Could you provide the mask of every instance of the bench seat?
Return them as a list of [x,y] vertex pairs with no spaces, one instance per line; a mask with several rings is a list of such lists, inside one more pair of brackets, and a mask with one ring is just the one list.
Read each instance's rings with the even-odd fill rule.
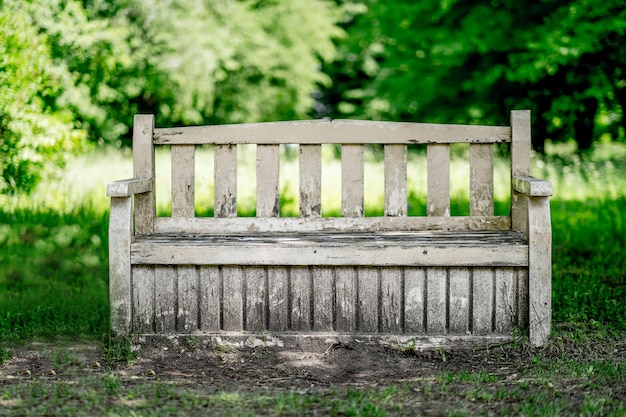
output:
[[460,232],[438,231],[392,232],[272,233],[220,234],[158,234],[139,236],[131,246],[131,264],[180,265],[190,264],[197,265],[347,265],[402,266],[528,266],[528,243],[521,233],[514,231],[470,231]]

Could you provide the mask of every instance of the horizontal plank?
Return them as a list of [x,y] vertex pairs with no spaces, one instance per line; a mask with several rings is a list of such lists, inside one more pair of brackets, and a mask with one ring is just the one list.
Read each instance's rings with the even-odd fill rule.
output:
[[396,265],[411,266],[522,266],[528,265],[528,246],[523,236],[515,231],[502,232],[403,232],[371,233],[321,233],[299,234],[277,233],[267,234],[213,235],[168,235],[160,234],[138,237],[131,247],[131,263],[138,264],[246,265],[353,265],[386,266]]
[[541,197],[550,196],[553,194],[551,182],[545,180],[539,179],[532,177],[524,177],[514,176],[513,179],[513,189],[518,192],[528,195],[532,197]]
[[[301,349],[305,341],[307,346],[319,346],[313,352],[328,350],[329,340],[345,346],[353,342],[357,347],[370,345],[379,346],[384,346],[401,351],[419,352],[434,350],[439,354],[442,349],[455,351],[493,345],[501,345],[507,343],[512,343],[518,339],[513,335],[439,335],[435,336],[425,335],[403,335],[357,332],[296,332],[292,331],[274,332],[225,331],[211,332],[196,331],[191,333],[200,346],[204,348],[213,348],[217,346],[223,346],[241,348],[254,348],[281,347]],[[159,345],[171,345],[173,339],[188,340],[190,333],[178,333],[162,335],[133,333],[132,340],[133,344],[150,346]]]
[[136,179],[127,179],[113,182],[107,185],[107,197],[129,197],[136,194],[146,193],[153,190],[153,180],[150,178],[138,178]]
[[511,219],[507,216],[478,216],[438,217],[412,216],[410,217],[376,217],[354,218],[345,217],[329,218],[301,218],[297,217],[277,218],[256,218],[252,217],[222,218],[207,217],[199,218],[182,218],[160,217],[156,219],[155,228],[155,233],[238,233],[257,232],[261,233],[270,232],[358,232],[399,231],[442,230],[456,231],[471,230],[511,230]]
[[311,120],[276,122],[196,126],[154,129],[154,144],[312,144],[323,144],[328,143],[351,144],[378,143],[383,144],[444,143],[491,143],[511,141],[511,128],[507,126],[495,126],[417,123],[350,120],[336,120]]

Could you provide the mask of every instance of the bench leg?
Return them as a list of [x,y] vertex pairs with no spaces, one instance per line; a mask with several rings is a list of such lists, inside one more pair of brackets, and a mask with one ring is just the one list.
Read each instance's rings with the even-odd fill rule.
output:
[[109,230],[109,288],[111,323],[113,333],[118,336],[126,336],[130,333],[131,315],[131,280],[130,247],[132,240],[133,232],[132,209],[132,198],[127,196],[122,198],[111,198],[111,204]]
[[549,197],[530,197],[528,203],[529,272],[529,338],[532,345],[538,347],[546,344],[550,335],[551,323],[551,277],[552,259],[551,254],[552,238]]

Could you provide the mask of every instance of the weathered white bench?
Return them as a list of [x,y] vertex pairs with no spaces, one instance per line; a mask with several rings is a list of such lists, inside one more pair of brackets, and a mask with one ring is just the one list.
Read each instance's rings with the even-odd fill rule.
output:
[[[111,197],[110,228],[110,294],[112,330],[118,335],[139,337],[192,335],[224,338],[254,335],[277,340],[294,336],[348,337],[404,343],[468,345],[506,341],[525,333],[536,347],[544,344],[549,336],[551,316],[551,262],[550,183],[530,176],[530,111],[512,111],[511,126],[479,126],[336,120],[322,120],[154,129],[153,115],[137,115],[133,138],[134,178],[109,184],[107,194]],[[342,218],[321,217],[321,143],[341,144]],[[279,217],[279,145],[296,143],[299,147],[300,217]],[[450,153],[450,143],[470,143],[470,216],[450,216],[450,179]],[[237,217],[236,186],[237,145],[256,144],[257,160],[256,218]],[[384,145],[384,217],[364,217],[364,144]],[[407,216],[407,144],[427,144],[427,216]],[[194,158],[196,145],[214,144],[214,217],[194,217]],[[510,144],[512,186],[510,216],[494,216],[494,146],[497,142]],[[171,145],[172,217],[157,217],[155,205],[155,149],[157,145]]]

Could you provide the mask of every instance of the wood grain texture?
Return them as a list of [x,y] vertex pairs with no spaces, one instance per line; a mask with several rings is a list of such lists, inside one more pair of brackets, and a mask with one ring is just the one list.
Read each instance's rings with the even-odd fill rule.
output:
[[363,145],[342,145],[341,150],[342,178],[342,216],[347,217],[363,217],[364,213],[364,154]]
[[309,268],[301,266],[296,266],[291,268],[290,275],[290,324],[291,330],[298,331],[306,331],[311,330],[311,272]]
[[470,216],[492,216],[494,213],[494,183],[493,179],[494,161],[493,155],[494,149],[492,144],[470,144]]
[[222,296],[222,279],[219,267],[216,266],[200,267],[199,299],[200,318],[199,329],[202,331],[217,331],[221,328]]
[[[154,115],[135,115],[133,127],[133,174],[134,178],[138,178],[155,179],[155,155],[153,142],[154,122]],[[154,229],[154,220],[156,216],[156,200],[155,191],[145,193],[136,195],[134,200],[135,208],[135,232],[140,235],[152,233]]]
[[427,210],[428,216],[442,216],[446,217],[450,215],[450,146],[447,144],[433,144],[428,144],[427,151]]
[[282,232],[286,233],[337,232],[394,232],[413,231],[417,232],[426,231],[509,231],[511,227],[511,218],[507,216],[479,216],[475,217],[461,216],[448,217],[438,216],[434,217],[412,216],[410,217],[372,217],[352,218],[348,217],[330,218],[251,218],[247,217],[231,218],[183,218],[160,217],[156,219],[155,232],[161,234],[229,234]]
[[176,323],[177,311],[176,307],[178,302],[178,289],[177,291],[178,281],[176,267],[167,265],[169,266],[158,266],[154,267],[155,281],[155,325],[157,333],[174,333],[176,330]]
[[517,313],[517,292],[514,272],[513,268],[498,268],[495,272],[495,333],[506,334],[511,332],[515,324]]
[[289,306],[289,269],[285,267],[280,266],[278,267],[267,267],[269,299],[269,316],[268,318],[270,331],[284,331],[289,330],[290,326],[289,317],[290,317]]
[[313,306],[313,323],[312,330],[317,331],[329,331],[333,330],[334,324],[334,304],[335,280],[333,268],[325,267],[311,267],[312,280]]
[[404,285],[405,297],[404,325],[406,333],[425,334],[426,332],[425,320],[426,282],[426,274],[424,268],[405,268],[404,273],[405,281]]
[[154,268],[151,266],[137,266],[133,268],[132,280],[133,308],[133,330],[142,333],[154,333],[155,299],[155,283]]
[[192,145],[173,145],[171,148],[171,189],[172,197],[171,201],[172,207],[172,217],[194,217],[195,213],[194,203],[195,204],[194,190],[195,188],[195,147]]
[[321,145],[299,145],[299,170],[300,186],[299,190],[300,206],[300,217],[306,218],[311,217],[321,217],[322,210],[321,203]]
[[473,270],[472,279],[472,321],[473,334],[482,335],[493,332],[494,310],[494,273],[493,269],[487,268],[477,268]]
[[237,217],[237,149],[236,145],[219,145],[215,147],[214,178],[214,185],[215,189],[214,196],[214,207],[215,217]]
[[407,161],[407,149],[406,145],[388,145],[384,146],[384,164],[385,186],[385,193],[384,208],[385,216],[406,216],[407,212],[407,171],[406,167]]
[[449,333],[454,334],[467,334],[470,330],[469,318],[470,296],[470,284],[471,270],[468,268],[451,268],[449,271],[449,310],[448,314],[449,328]]
[[128,335],[131,330],[132,310],[131,285],[131,276],[132,272],[130,256],[131,243],[133,239],[132,199],[130,197],[120,198],[115,197],[111,199],[108,237],[109,247],[109,290],[111,327],[114,333],[121,336]]
[[548,197],[531,197],[528,208],[529,230],[529,260],[528,277],[529,299],[529,322],[530,342],[535,346],[544,346],[550,336],[551,326],[552,283],[551,278],[552,266],[551,262],[552,240],[552,235],[550,213],[550,203]]
[[339,267],[334,270],[336,275],[335,294],[336,304],[335,308],[336,312],[336,331],[354,332],[357,327],[356,315],[357,309],[357,270],[353,267]]
[[357,290],[357,332],[377,333],[379,330],[379,314],[380,272],[378,268],[364,267],[357,268],[358,273]]
[[199,276],[197,268],[193,265],[179,265],[177,269],[178,284],[177,288],[178,292],[177,303],[178,307],[177,312],[176,327],[179,332],[187,333],[192,332],[198,329],[199,307],[198,299],[199,293]]
[[240,266],[225,266],[221,267],[223,292],[222,297],[222,329],[226,331],[240,331],[244,328],[243,311],[243,297],[244,283],[243,268]]
[[267,287],[267,272],[265,268],[259,267],[249,267],[244,269],[245,283],[245,289],[244,293],[245,303],[244,315],[245,319],[244,329],[248,331],[262,331],[267,329],[267,304],[268,300]]
[[241,143],[264,144],[322,144],[326,143],[355,144],[373,143],[378,144],[394,143],[399,144],[426,143],[494,143],[511,141],[511,127],[505,126],[454,125],[417,123],[350,120],[335,120],[311,120],[239,124],[161,128],[154,130],[154,144],[202,144],[211,143],[227,145]]
[[384,333],[402,333],[404,328],[403,293],[403,269],[395,266],[390,268],[380,268],[380,331]]
[[314,234],[206,235],[156,235],[138,238],[131,246],[131,262],[137,264],[226,265],[293,265],[344,266],[348,265],[399,266],[528,266],[528,246],[519,234],[512,232],[507,233],[485,232],[450,233],[438,232],[390,233],[371,234],[358,233],[336,234]]
[[426,273],[426,293],[427,305],[426,318],[426,327],[429,334],[445,334],[447,325],[447,270],[444,268],[427,268]]
[[280,152],[279,145],[257,145],[257,181],[256,204],[256,217],[278,217],[280,209],[279,199],[279,190]]

